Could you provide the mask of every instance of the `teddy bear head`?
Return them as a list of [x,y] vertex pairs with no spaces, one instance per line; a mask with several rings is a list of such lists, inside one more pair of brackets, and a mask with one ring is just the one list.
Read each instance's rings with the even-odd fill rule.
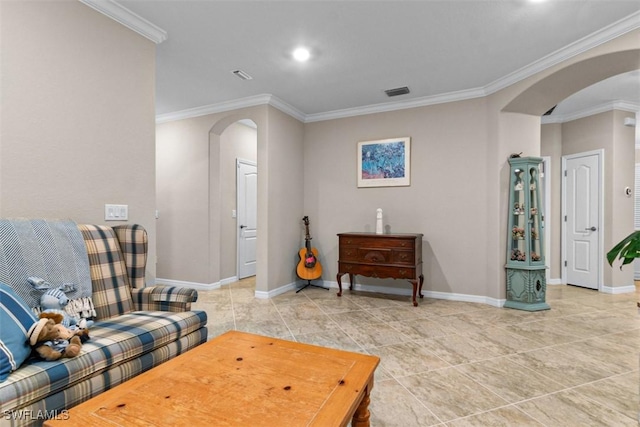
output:
[[73,357],[79,354],[82,344],[81,336],[78,333],[84,334],[86,339],[88,339],[87,330],[75,331],[65,327],[60,323],[64,317],[58,313],[42,313],[39,320],[29,329],[28,334],[30,344],[37,353],[44,359],[49,361],[56,360],[62,357]]

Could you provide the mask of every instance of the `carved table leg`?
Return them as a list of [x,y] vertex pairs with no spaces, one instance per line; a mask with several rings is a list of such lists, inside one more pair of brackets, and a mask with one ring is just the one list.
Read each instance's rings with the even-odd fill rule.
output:
[[339,273],[337,275],[337,280],[339,288],[338,294],[336,295],[340,297],[342,294],[342,286],[341,279],[342,275],[343,274]]
[[418,286],[418,281],[416,280],[410,280],[411,285],[412,283],[413,289],[412,297],[413,307],[418,306],[418,303],[416,299],[417,288]]
[[353,290],[354,278],[354,274],[349,273],[350,287],[350,288],[348,289]]
[[370,413],[368,408],[370,401],[369,390],[368,386],[362,399],[360,403],[353,416],[351,426],[354,427],[370,427]]
[[422,289],[424,281],[424,276],[422,273],[419,277],[420,281],[419,282],[419,297],[422,298],[423,298]]

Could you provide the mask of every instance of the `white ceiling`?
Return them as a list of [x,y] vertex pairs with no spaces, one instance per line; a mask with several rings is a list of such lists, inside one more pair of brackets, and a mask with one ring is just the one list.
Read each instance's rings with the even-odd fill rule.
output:
[[[157,46],[157,114],[161,116],[267,94],[286,104],[304,118],[310,119],[357,112],[367,108],[431,103],[482,96],[506,86],[560,60],[627,31],[640,27],[640,0],[551,0],[535,3],[528,0],[367,1],[232,1],[117,0],[119,4],[167,32],[168,38]],[[640,106],[640,75],[636,72],[603,82],[591,92],[579,93],[557,107],[553,115],[571,116],[605,102]],[[299,45],[307,46],[313,55],[307,63],[296,63],[289,54]],[[388,99],[383,90],[408,85],[410,94]],[[254,78],[245,82],[230,72],[239,68]]]

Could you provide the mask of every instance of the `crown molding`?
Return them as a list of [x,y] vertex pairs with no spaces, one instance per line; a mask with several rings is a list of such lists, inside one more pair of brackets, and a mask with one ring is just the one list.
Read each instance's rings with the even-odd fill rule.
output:
[[636,114],[640,112],[640,104],[624,101],[612,101],[569,114],[563,115],[558,115],[542,116],[541,120],[541,124],[550,124],[563,123],[583,118],[602,113],[614,110],[618,110],[632,112]]
[[487,96],[536,74],[571,58],[587,51],[636,29],[640,28],[640,10],[612,24],[582,38],[536,61],[495,81],[484,87]]
[[301,111],[279,98],[271,94],[268,104],[274,107],[296,119],[302,122],[306,122],[307,115]]
[[263,94],[255,96],[249,97],[188,109],[183,110],[171,113],[161,114],[156,116],[156,124],[208,115],[245,108],[263,105],[269,105],[298,120],[304,122],[305,120],[305,114],[284,101],[270,94]]
[[360,107],[330,111],[322,113],[310,114],[306,115],[304,122],[306,123],[364,115],[414,108],[445,103],[482,97],[486,95],[482,89],[471,89],[462,91],[453,92],[437,95],[415,98],[408,100],[376,104]]
[[168,38],[167,32],[121,5],[113,0],[78,0],[82,3],[88,6],[123,25],[152,41],[157,44],[161,43]]
[[268,104],[272,96],[268,94],[259,95],[213,104],[178,111],[170,113],[162,114],[156,116],[156,124],[197,117],[229,111],[244,108]]
[[[640,10],[612,24],[597,31],[550,54],[485,86],[466,90],[393,102],[383,103],[311,114],[306,114],[280,99],[272,95],[263,95],[210,105],[156,116],[156,122],[160,123],[208,114],[216,113],[254,105],[269,104],[305,123],[329,120],[420,107],[438,104],[472,99],[487,96],[543,71],[551,67],[627,33],[640,28]],[[620,102],[616,102],[616,108],[610,106],[606,109],[595,111],[603,106],[595,107],[594,112],[590,112],[592,109],[579,112],[559,119],[543,116],[543,123],[556,123],[573,120],[613,109],[623,109]],[[260,104],[251,103],[254,98],[268,98]],[[85,2],[97,2],[100,0],[79,0]],[[249,99],[249,105],[244,104]],[[114,0],[103,0],[111,2]]]

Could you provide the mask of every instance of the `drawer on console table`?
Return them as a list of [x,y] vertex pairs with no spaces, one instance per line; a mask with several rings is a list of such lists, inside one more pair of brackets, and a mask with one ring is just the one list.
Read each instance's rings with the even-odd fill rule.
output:
[[400,263],[405,264],[415,265],[415,255],[414,251],[410,250],[392,250],[392,261],[395,265]]
[[350,246],[358,248],[388,248],[413,249],[415,245],[416,235],[406,235],[407,237],[400,235],[390,235],[366,233],[359,235],[356,233],[343,233],[338,235],[340,246]]
[[339,253],[338,260],[343,263],[364,264],[384,265],[391,266],[419,266],[422,262],[422,234],[387,234],[359,233],[342,233],[337,235],[339,236]]
[[415,268],[410,266],[406,267],[400,267],[380,265],[360,264],[339,262],[339,271],[345,273],[359,275],[376,278],[382,278],[407,279],[409,280],[417,278]]
[[340,261],[347,261],[378,264],[400,264],[415,265],[415,252],[412,250],[397,249],[368,247],[341,247],[339,257]]

